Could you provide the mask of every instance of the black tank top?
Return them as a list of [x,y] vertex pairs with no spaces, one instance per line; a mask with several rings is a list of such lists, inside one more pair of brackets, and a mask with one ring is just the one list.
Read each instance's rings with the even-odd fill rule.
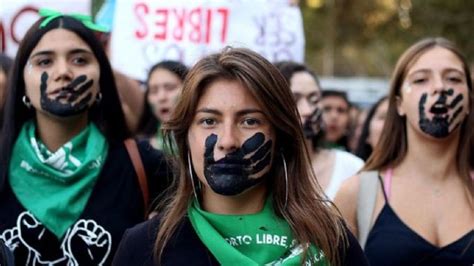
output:
[[379,177],[385,200],[385,205],[376,220],[368,236],[365,248],[366,254],[371,266],[409,266],[413,265],[420,266],[474,266],[474,229],[467,233],[457,240],[443,247],[438,247],[433,245],[410,228],[401,220],[391,207],[388,200],[387,193],[384,189],[383,182],[380,176]]

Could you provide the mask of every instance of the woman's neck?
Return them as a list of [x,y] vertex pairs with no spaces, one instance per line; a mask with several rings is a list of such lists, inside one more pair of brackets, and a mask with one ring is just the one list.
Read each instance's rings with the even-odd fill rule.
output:
[[202,208],[206,211],[218,214],[227,214],[238,215],[258,213],[263,209],[266,198],[266,190],[265,183],[263,182],[236,196],[224,196],[216,193],[209,188],[204,186],[202,188]]
[[86,127],[88,122],[88,118],[87,114],[82,114],[78,116],[74,117],[69,117],[66,119],[60,119],[52,117],[46,114],[37,113],[36,117],[37,127],[37,133],[39,138],[49,150],[53,152],[57,150],[66,143],[79,133]]
[[407,134],[408,143],[407,144],[408,149],[405,157],[399,167],[401,171],[414,172],[417,176],[442,181],[452,176],[458,176],[459,174],[457,167],[457,160],[456,158],[460,136],[459,131],[454,132],[446,138],[441,140],[437,140],[429,139],[417,132],[409,131]]
[[334,169],[334,165],[335,161],[334,158],[335,154],[333,150],[321,148],[317,149],[313,146],[313,143],[311,139],[306,139],[305,141],[309,154],[313,171],[317,179],[317,181],[323,190],[326,190],[330,183],[331,179]]

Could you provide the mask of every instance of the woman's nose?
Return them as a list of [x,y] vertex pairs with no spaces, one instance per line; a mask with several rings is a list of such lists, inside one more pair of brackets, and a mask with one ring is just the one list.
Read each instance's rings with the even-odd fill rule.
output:
[[73,73],[71,67],[66,60],[57,60],[55,64],[54,72],[55,71],[54,76],[55,74],[54,80],[59,81],[63,80],[67,81],[71,81],[73,78]]
[[218,136],[217,148],[223,155],[224,156],[229,153],[239,148],[239,141],[237,135],[237,130],[234,126],[230,125],[225,125]]
[[445,85],[442,77],[440,76],[442,75],[435,75],[432,82],[433,89],[433,93],[441,93],[439,92],[447,90],[447,88],[445,88]]

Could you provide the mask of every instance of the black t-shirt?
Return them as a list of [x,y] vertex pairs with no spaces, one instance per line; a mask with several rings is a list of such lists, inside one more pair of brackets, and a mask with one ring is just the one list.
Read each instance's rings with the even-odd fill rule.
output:
[[[15,256],[15,264],[23,265],[109,265],[125,230],[139,223],[144,221],[144,209],[143,196],[133,164],[123,143],[109,144],[108,156],[85,208],[78,221],[70,227],[63,238],[59,239],[42,225],[31,213],[22,206],[13,193],[9,184],[0,195],[0,237],[13,252]],[[150,202],[168,188],[172,179],[172,172],[162,152],[154,149],[146,142],[139,142],[138,147],[148,180]]]
[[[192,226],[187,216],[178,227],[178,229],[171,238],[164,250],[161,262],[161,266],[174,265],[187,265],[200,266],[219,265],[217,260],[201,241]],[[145,266],[158,265],[154,257],[154,246],[160,222],[159,216],[138,225],[126,231],[120,244],[113,262],[114,266],[140,265]],[[344,249],[339,246],[339,251],[341,255],[341,265],[354,266],[369,266],[367,260],[358,242],[349,230],[346,227],[346,231],[348,238],[348,246]]]

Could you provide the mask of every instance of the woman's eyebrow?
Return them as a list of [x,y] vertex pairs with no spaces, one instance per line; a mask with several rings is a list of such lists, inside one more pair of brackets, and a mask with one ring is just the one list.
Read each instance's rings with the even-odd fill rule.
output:
[[80,48],[78,48],[68,51],[69,54],[75,54],[82,53],[93,54],[93,52],[89,50]]
[[40,51],[35,53],[30,56],[30,58],[36,57],[37,56],[46,55],[50,55],[54,53],[52,50],[42,50],[44,51]]
[[[80,48],[75,48],[77,49],[73,49],[67,52],[70,54],[75,54],[82,53],[93,54],[92,51],[86,49]],[[43,51],[39,51],[31,55],[30,58],[36,57],[37,56],[46,55],[50,55],[56,53],[52,50],[41,50]]]
[[263,114],[263,112],[259,109],[254,108],[250,108],[248,109],[244,109],[237,112],[237,115],[240,116],[241,116],[253,113],[259,113]]
[[[261,109],[251,108],[247,108],[249,109],[245,109],[237,111],[236,114],[237,116],[241,116],[246,115],[252,113],[259,113],[263,114],[263,111],[259,110]],[[201,108],[197,110],[196,113],[209,113],[217,115],[221,115],[224,114],[220,111],[216,109],[208,108]]]
[[196,109],[196,113],[209,113],[218,115],[222,115],[222,112],[219,111],[215,109],[209,108],[201,108],[197,110]]

